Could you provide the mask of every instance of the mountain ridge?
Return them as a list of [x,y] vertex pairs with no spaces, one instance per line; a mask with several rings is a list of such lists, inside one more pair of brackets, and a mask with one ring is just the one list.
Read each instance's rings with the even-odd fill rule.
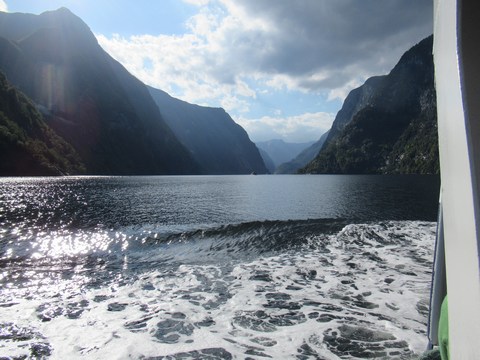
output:
[[257,148],[249,138],[247,132],[231,118],[229,114],[222,108],[207,107],[189,103],[173,97],[164,91],[151,87],[147,87],[158,107],[162,116],[180,141],[191,152],[193,157],[200,165],[206,174],[248,174],[252,173],[263,174],[268,172]]
[[[234,122],[223,109],[210,110],[210,117],[222,119],[223,123],[216,127],[230,128],[227,140],[220,131],[201,147],[192,148],[192,141],[179,140],[179,131],[173,132],[171,119],[164,116],[169,110],[159,106],[146,86],[102,49],[87,24],[65,7],[38,15],[15,13],[0,13],[0,70],[5,72],[12,84],[32,100],[51,129],[73,146],[82,159],[88,174],[123,175],[257,173],[267,172],[257,148],[249,139],[244,129]],[[200,136],[208,133],[209,122],[203,121],[203,128],[197,126],[195,132]],[[199,106],[184,103],[183,106],[192,107],[199,112],[208,111]],[[198,153],[210,151],[210,159],[199,158]]]
[[438,157],[438,140],[436,122],[436,100],[434,84],[432,47],[433,43],[433,36],[429,36],[404,53],[396,65],[389,74],[370,78],[360,87],[351,91],[337,115],[325,143],[316,158],[299,171],[301,173],[338,174],[374,174],[409,173],[430,174],[439,172]]
[[[199,173],[198,165],[164,122],[156,106],[146,90],[132,97],[126,89],[133,88],[141,91],[143,85],[131,75],[102,49],[86,24],[78,17],[66,9],[56,11],[44,13],[35,17],[19,14],[13,16],[19,23],[16,28],[27,22],[28,31],[10,31],[10,40],[0,31],[0,36],[6,40],[1,43],[0,67],[7,75],[11,82],[43,109],[50,127],[60,136],[73,145],[84,161],[88,174],[132,175],[151,174],[176,174]],[[0,29],[5,29],[12,21],[9,14],[1,13],[0,18]],[[139,114],[136,104],[139,100],[151,115]],[[119,71],[123,76],[118,76]]]

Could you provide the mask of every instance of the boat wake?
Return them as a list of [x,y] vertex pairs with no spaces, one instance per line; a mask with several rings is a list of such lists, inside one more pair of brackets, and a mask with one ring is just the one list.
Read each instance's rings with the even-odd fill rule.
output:
[[424,350],[433,247],[436,223],[413,221],[391,221],[354,224],[339,220],[310,220],[306,221],[273,221],[190,228],[131,227],[113,231],[83,230],[36,234],[6,234],[2,243],[2,274],[0,280],[0,347],[4,356],[15,358],[118,358],[163,359],[296,358],[300,359],[411,358]]

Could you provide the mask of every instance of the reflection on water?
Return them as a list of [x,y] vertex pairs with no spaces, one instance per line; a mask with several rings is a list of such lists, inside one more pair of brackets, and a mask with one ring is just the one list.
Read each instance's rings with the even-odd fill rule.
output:
[[347,221],[398,220],[436,220],[436,215],[439,181],[437,177],[426,176],[193,176],[173,177],[78,177],[56,178],[6,178],[0,180],[0,260],[13,261],[71,258],[83,255],[99,256],[124,254],[127,248],[151,238],[223,225],[268,220],[340,219]]
[[336,218],[369,220],[388,219],[435,220],[440,180],[435,176],[286,176],[243,176],[113,177],[24,178],[9,178],[0,180],[0,225],[3,229],[13,227],[20,229],[85,228],[114,228],[120,226],[154,224],[170,225],[189,224],[211,224],[234,223],[259,220],[278,220],[320,218]]
[[327,359],[365,357],[410,358],[424,348],[426,313],[439,185],[438,177],[422,176],[199,176],[195,177],[89,177],[0,179],[0,352],[11,358],[160,358],[170,354],[172,358],[213,359],[258,357],[321,358]]

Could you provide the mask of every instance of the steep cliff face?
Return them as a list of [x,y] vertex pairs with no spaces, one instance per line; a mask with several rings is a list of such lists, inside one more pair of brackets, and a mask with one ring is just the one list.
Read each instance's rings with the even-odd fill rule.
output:
[[31,98],[42,112],[50,127],[73,146],[85,164],[87,173],[96,174],[175,174],[198,173],[200,168],[189,152],[178,140],[164,121],[156,105],[145,86],[102,50],[86,24],[68,10],[63,8],[58,10],[37,15],[0,13],[0,68],[14,85]]
[[203,174],[249,174],[253,172],[260,174],[268,172],[258,150],[253,142],[251,142],[245,130],[233,121],[231,117],[221,108],[213,108],[200,106],[188,103],[172,97],[163,91],[149,87],[149,90],[159,109],[161,114],[174,133],[186,148],[190,150],[195,160],[200,164]]
[[268,171],[272,174],[275,172],[276,167],[274,162],[266,151],[261,148],[258,147],[258,149],[266,167]]
[[368,79],[364,85],[352,91],[347,97],[333,124],[328,137],[320,152],[314,160],[300,171],[304,173],[339,173],[343,174],[366,173],[438,173],[438,146],[436,120],[436,99],[434,85],[432,47],[433,38],[429,36],[406,52],[391,72],[387,75]]

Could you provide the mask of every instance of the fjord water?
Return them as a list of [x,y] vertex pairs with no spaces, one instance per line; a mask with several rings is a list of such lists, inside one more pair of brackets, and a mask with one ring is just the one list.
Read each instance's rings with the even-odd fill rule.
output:
[[380,357],[407,359],[424,350],[429,287],[439,186],[436,176],[323,176],[221,176],[8,178],[0,181],[0,357],[144,359],[315,358],[325,359]]

